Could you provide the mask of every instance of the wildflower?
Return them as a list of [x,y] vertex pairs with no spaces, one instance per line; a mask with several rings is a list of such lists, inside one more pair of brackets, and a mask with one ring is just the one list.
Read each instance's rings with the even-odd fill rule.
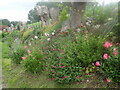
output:
[[55,51],[56,49],[57,48],[52,49]]
[[108,59],[110,56],[109,57],[107,53],[106,52],[103,56],[104,59]]
[[107,77],[106,80],[107,82],[111,82],[110,81]]
[[111,47],[113,45],[111,43],[107,42],[105,42],[104,47],[107,48]]
[[113,56],[114,54],[116,57],[117,53],[118,52],[113,52]]
[[50,38],[46,39],[49,41],[50,41]]
[[29,55],[31,52],[30,50],[27,51]]
[[41,41],[42,44],[44,44],[44,41]]
[[22,57],[22,60],[25,60],[26,58],[27,57]]
[[49,36],[49,34],[47,33],[45,33],[45,36]]
[[79,79],[81,77],[77,76],[76,78]]
[[100,66],[100,63],[98,61],[94,64],[97,66]]
[[27,46],[24,46],[24,48],[27,48]]
[[36,39],[39,37],[37,36],[33,37]]
[[67,78],[68,78],[68,76],[64,76]]

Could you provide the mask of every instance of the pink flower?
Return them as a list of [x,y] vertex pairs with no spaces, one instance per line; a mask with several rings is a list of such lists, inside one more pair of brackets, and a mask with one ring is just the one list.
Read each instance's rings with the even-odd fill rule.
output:
[[23,60],[27,59],[25,58],[27,57],[22,57]]
[[53,80],[54,80],[54,78],[50,78]]
[[107,48],[111,47],[113,45],[111,43],[107,42],[105,42],[104,47]]
[[56,66],[52,65],[52,67],[56,68]]
[[114,54],[116,57],[117,53],[118,52],[113,52],[113,56]]
[[97,66],[100,66],[100,63],[98,61],[94,64]]
[[67,78],[68,78],[68,76],[64,76]]
[[109,57],[107,53],[106,52],[103,56],[104,59],[108,59],[110,56]]
[[77,76],[76,78],[79,79],[81,77]]
[[62,51],[62,54],[64,54],[64,51]]
[[116,48],[114,48],[113,51],[116,51]]
[[110,81],[107,77],[106,80],[107,82],[111,82]]
[[29,55],[31,52],[30,50],[27,51]]

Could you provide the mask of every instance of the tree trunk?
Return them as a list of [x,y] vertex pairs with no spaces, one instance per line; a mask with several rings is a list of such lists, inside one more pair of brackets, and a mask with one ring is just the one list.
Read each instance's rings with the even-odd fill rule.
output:
[[70,15],[71,15],[70,22],[70,26],[71,28],[75,28],[76,26],[80,25],[83,20],[83,13],[84,15],[83,10],[85,10],[86,4],[88,2],[72,2],[72,9]]

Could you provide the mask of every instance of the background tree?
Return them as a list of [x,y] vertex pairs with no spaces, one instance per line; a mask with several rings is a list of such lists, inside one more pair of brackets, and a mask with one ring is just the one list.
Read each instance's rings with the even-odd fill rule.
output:
[[33,23],[40,21],[40,17],[38,16],[36,11],[33,9],[31,9],[28,14],[28,19],[30,20],[29,24],[30,22]]
[[11,25],[10,21],[7,19],[4,19],[0,20],[1,23],[2,21],[2,25],[5,25],[10,27]]

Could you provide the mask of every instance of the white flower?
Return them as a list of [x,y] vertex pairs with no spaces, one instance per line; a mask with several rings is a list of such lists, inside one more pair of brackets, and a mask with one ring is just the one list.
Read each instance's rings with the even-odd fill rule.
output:
[[50,38],[46,39],[49,41],[50,41]]
[[55,35],[54,31],[53,33],[52,31],[52,35]]
[[31,43],[28,44],[31,45]]
[[45,36],[49,36],[49,34],[47,33],[45,33]]
[[37,36],[33,37],[36,39],[39,37]]

